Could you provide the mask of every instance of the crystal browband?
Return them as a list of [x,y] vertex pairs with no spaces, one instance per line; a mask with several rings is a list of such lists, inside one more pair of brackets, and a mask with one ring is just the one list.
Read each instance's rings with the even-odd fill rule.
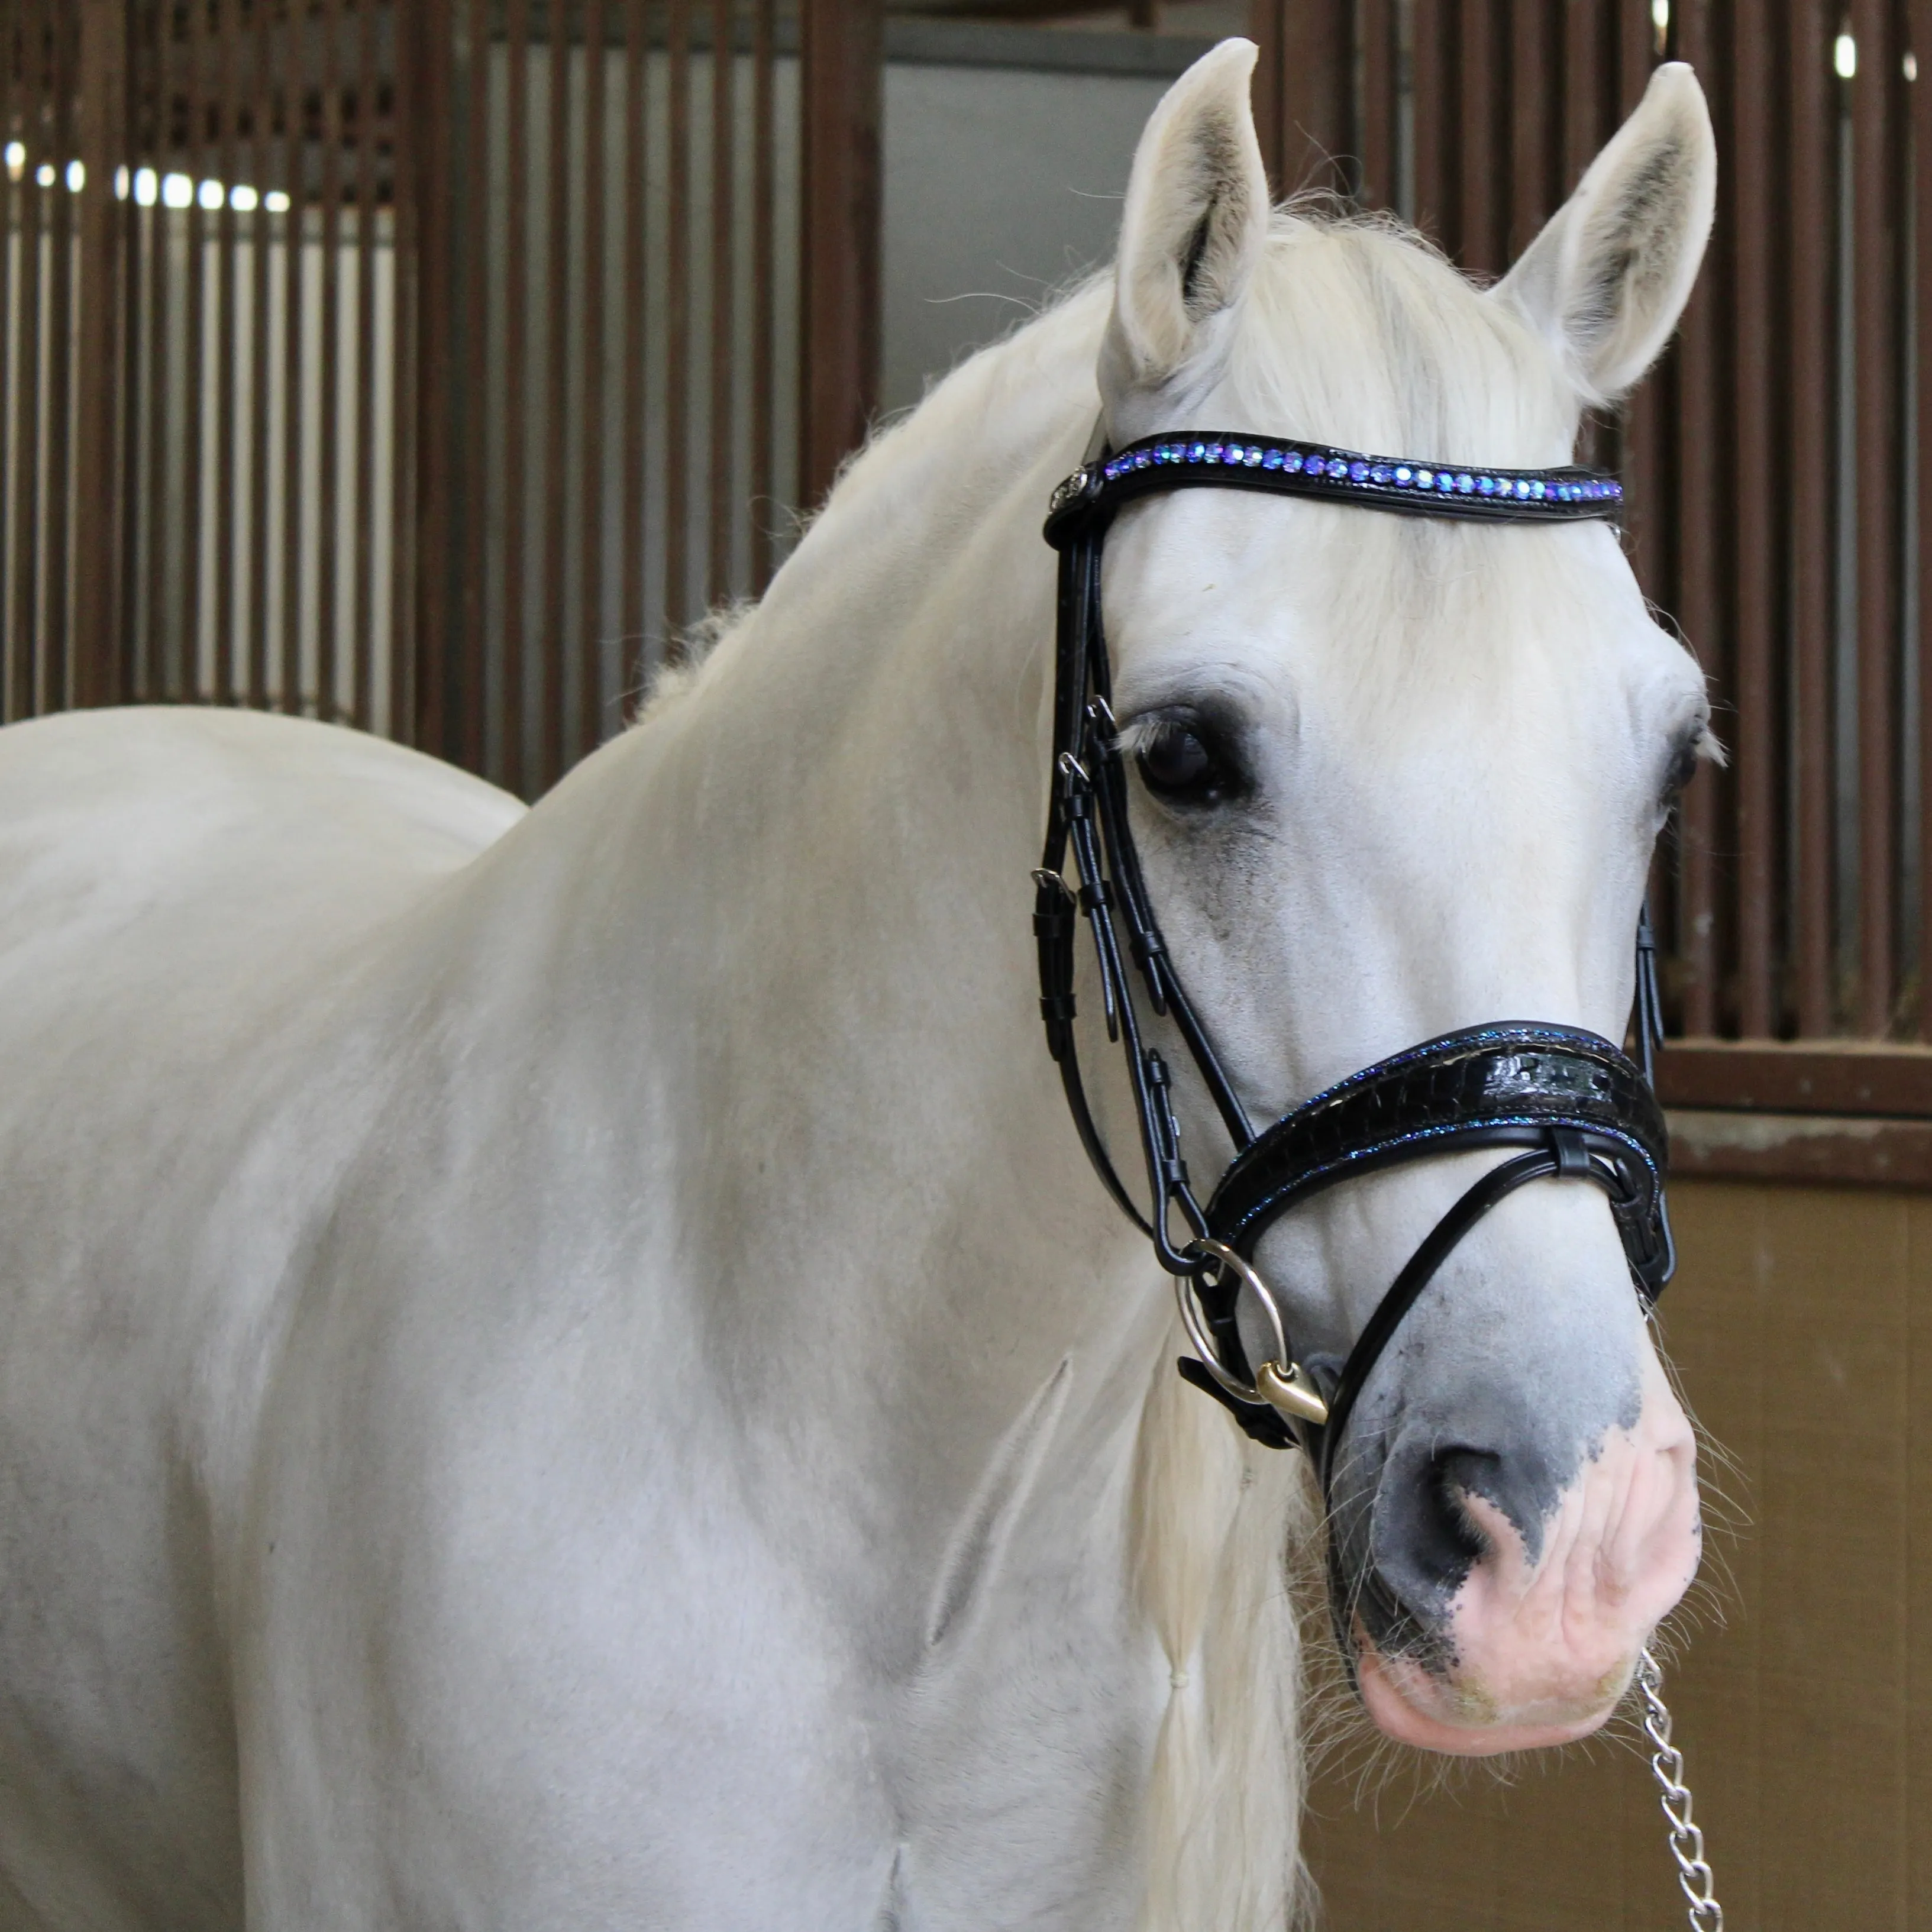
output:
[[1579,466],[1532,470],[1463,466],[1371,455],[1332,447],[1254,436],[1199,434],[1146,438],[1073,472],[1054,492],[1048,527],[1077,510],[1108,512],[1148,490],[1192,482],[1324,498],[1422,515],[1486,517],[1519,522],[1612,518],[1622,507],[1622,486],[1612,476]]

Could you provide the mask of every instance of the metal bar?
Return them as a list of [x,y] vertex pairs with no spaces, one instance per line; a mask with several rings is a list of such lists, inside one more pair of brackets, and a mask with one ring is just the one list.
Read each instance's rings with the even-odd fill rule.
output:
[[706,442],[709,492],[706,592],[707,605],[718,604],[727,593],[730,583],[732,487],[735,451],[734,368],[736,348],[734,217],[734,68],[733,0],[711,0],[712,146],[709,434]]
[[880,148],[883,89],[883,10],[879,0],[803,0],[802,58],[802,275],[801,317],[800,498],[813,505],[827,491],[841,460],[862,441],[877,399],[879,373]]
[[48,442],[46,463],[45,587],[43,604],[44,634],[40,704],[46,710],[64,708],[74,702],[70,598],[73,529],[71,426],[74,412],[74,272],[75,263],[74,200],[68,170],[76,153],[74,116],[79,21],[71,8],[56,5],[52,16],[53,184],[50,191],[50,280],[48,322]]
[[566,747],[566,760],[573,761],[595,748],[602,735],[604,516],[607,505],[604,372],[604,265],[606,235],[604,188],[607,172],[606,90],[608,82],[607,26],[604,0],[586,0],[584,18],[586,98],[584,114],[583,395],[580,412],[581,454],[580,590],[580,632],[578,716],[573,742]]
[[[1717,289],[1708,266],[1687,311],[1682,334],[1677,395],[1678,521],[1706,532],[1720,507],[1716,490]],[[1684,973],[1684,1030],[1700,1036],[1716,1032],[1718,986],[1713,856],[1717,826],[1714,776],[1708,766],[1688,786],[1682,808],[1683,834],[1677,928]],[[1709,672],[1721,678],[1723,668],[1714,531],[1683,547],[1678,589],[1678,611],[1690,643]],[[1710,0],[1679,0],[1673,11],[1683,55],[1702,76],[1714,80]],[[1572,122],[1568,130],[1573,173],[1578,150],[1588,141],[1588,128],[1580,106],[1590,98],[1586,38],[1573,35],[1567,88]]]
[[218,703],[232,704],[236,694],[236,385],[239,368],[236,347],[236,224],[232,197],[236,176],[237,45],[239,0],[209,0],[215,12],[218,37],[218,79],[217,162],[221,193],[217,226],[217,277],[214,537],[216,544],[214,658],[212,696]]
[[544,349],[546,362],[542,628],[536,790],[547,790],[558,774],[563,723],[563,676],[568,646],[565,550],[569,360],[571,357],[568,109],[568,87],[571,55],[568,0],[550,0],[549,26],[548,281],[549,301]]
[[[645,360],[648,346],[646,315],[645,248],[649,181],[645,106],[647,56],[645,34],[645,0],[626,0],[626,33],[623,301],[620,308],[622,435],[621,637],[625,652],[638,653],[644,632],[645,470],[644,429]],[[629,674],[628,665],[620,665],[620,687]]]
[[250,91],[250,169],[256,196],[250,220],[251,365],[249,399],[248,586],[244,698],[249,706],[261,709],[267,702],[269,608],[268,584],[271,389],[270,383],[272,226],[267,208],[274,82],[272,29],[266,0],[254,0],[251,16],[253,58]]
[[304,49],[312,0],[286,0],[284,90],[284,160],[287,206],[283,220],[284,319],[283,381],[282,628],[280,644],[281,710],[298,715],[304,710],[302,614],[302,538],[306,509],[303,457],[304,338],[303,298],[304,236],[308,202],[306,185],[307,87]]
[[[80,286],[75,554],[82,561],[75,582],[73,702],[86,706],[111,703],[121,695],[123,681],[122,627],[118,606],[125,569],[120,413],[122,401],[123,219],[116,194],[117,170],[127,158],[128,0],[87,0],[80,20],[80,130],[75,149],[85,173],[79,198]],[[0,245],[4,245],[10,231],[0,226]]]
[[203,46],[204,8],[188,7],[182,84],[185,106],[182,168],[189,183],[189,200],[184,212],[183,378],[181,386],[182,464],[178,632],[165,694],[177,702],[201,696],[200,651],[204,583],[202,519],[204,505],[206,237],[202,202],[206,107],[200,88],[206,60]]
[[526,472],[528,260],[528,55],[530,0],[506,0],[508,99],[506,118],[507,206],[506,232],[505,421],[503,436],[503,548],[504,620],[502,654],[502,783],[518,793],[524,789],[524,696],[526,624],[525,566],[529,480]]
[[374,0],[358,0],[358,59],[356,86],[354,154],[356,214],[356,306],[352,530],[355,582],[352,624],[353,658],[352,698],[353,721],[365,730],[374,724],[374,657],[377,615],[374,561],[379,513],[374,496],[375,305],[374,299],[376,146],[374,122],[378,84]]
[[665,621],[667,654],[675,654],[676,634],[688,618],[688,485],[689,459],[688,409],[689,316],[689,0],[668,0],[668,138],[667,232],[664,253],[667,300],[664,419]]
[[752,214],[751,562],[752,593],[762,596],[772,570],[772,521],[777,501],[774,430],[776,321],[775,226],[776,188],[774,84],[775,0],[753,0],[753,148]]
[[[1624,408],[1619,424],[1619,464],[1626,489],[1625,543],[1640,584],[1652,601],[1662,602],[1659,577],[1658,494],[1661,478],[1659,447],[1661,420],[1659,395],[1664,374],[1660,370],[1640,384]],[[1625,5],[1618,10],[1618,107],[1624,116],[1633,111],[1648,82],[1654,61],[1654,26],[1646,8]],[[1560,152],[1559,130],[1552,130],[1550,206],[1558,205],[1565,186],[1556,157]],[[1664,897],[1658,893],[1653,901],[1661,909]]]
[[1737,931],[1740,1030],[1748,1038],[1773,1035],[1780,1018],[1774,974],[1777,778],[1776,668],[1774,652],[1774,489],[1772,418],[1779,400],[1774,390],[1770,319],[1774,299],[1770,247],[1773,215],[1772,172],[1776,164],[1770,37],[1743,29],[1732,35],[1730,80],[1732,164],[1728,170],[1732,294],[1730,316],[1735,455],[1726,490],[1736,531],[1732,558],[1733,682],[1738,720],[1733,768],[1737,798]]
[[343,119],[342,80],[340,68],[344,0],[322,0],[320,72],[321,206],[320,314],[318,370],[320,418],[317,434],[319,528],[317,599],[316,716],[333,721],[340,713],[338,663],[341,550],[340,418],[341,370],[340,286]]
[[1874,1037],[1888,1032],[1893,1001],[1895,950],[1894,862],[1897,572],[1895,515],[1898,467],[1896,138],[1892,98],[1897,66],[1886,0],[1852,0],[1850,21],[1860,58],[1850,88],[1855,223],[1853,317],[1856,442],[1859,840],[1858,1029]]
[[[1794,650],[1795,875],[1792,915],[1798,1033],[1810,1038],[1828,1035],[1834,1024],[1832,703],[1832,493],[1802,464],[1789,466],[1785,482]],[[1822,452],[1832,449],[1835,326],[1832,269],[1835,255],[1838,93],[1830,68],[1836,10],[1822,0],[1790,0],[1786,26],[1790,83],[1788,231],[1796,239],[1789,251],[1787,289],[1791,447]]]

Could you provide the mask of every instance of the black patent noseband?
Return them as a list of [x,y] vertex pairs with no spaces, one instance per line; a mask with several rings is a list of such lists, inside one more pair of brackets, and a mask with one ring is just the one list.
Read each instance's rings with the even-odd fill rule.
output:
[[[1662,1038],[1653,946],[1647,918],[1639,922],[1635,1025],[1640,1065],[1609,1040],[1578,1028],[1526,1021],[1494,1023],[1433,1040],[1362,1070],[1256,1134],[1175,972],[1150,905],[1128,821],[1124,768],[1114,718],[1100,591],[1103,538],[1117,510],[1141,496],[1184,486],[1258,490],[1421,516],[1540,524],[1615,517],[1622,495],[1615,478],[1588,470],[1508,470],[1382,458],[1271,437],[1199,434],[1154,437],[1090,459],[1054,490],[1045,534],[1060,555],[1052,800],[1034,909],[1043,1022],[1078,1133],[1101,1180],[1174,1276],[1197,1358],[1179,1364],[1185,1378],[1226,1404],[1251,1436],[1274,1448],[1307,1447],[1325,1485],[1357,1396],[1396,1330],[1455,1246],[1481,1217],[1520,1186],[1544,1178],[1588,1180],[1604,1190],[1646,1310],[1675,1266],[1664,1192],[1668,1139],[1652,1081],[1652,1052]],[[1517,1150],[1469,1187],[1425,1238],[1378,1304],[1336,1378],[1296,1363],[1274,1294],[1252,1264],[1259,1239],[1280,1216],[1337,1182],[1435,1154],[1498,1147]],[[1092,929],[1108,1034],[1122,1048],[1133,1096],[1151,1207],[1143,1214],[1102,1142],[1084,1089],[1073,1028],[1076,915]],[[1146,1040],[1130,980],[1131,958],[1153,1012],[1174,1023],[1237,1150],[1204,1207],[1190,1185],[1162,1056]],[[1248,1341],[1259,1334],[1268,1352],[1251,1363]],[[1078,891],[1063,875],[1070,850]]]

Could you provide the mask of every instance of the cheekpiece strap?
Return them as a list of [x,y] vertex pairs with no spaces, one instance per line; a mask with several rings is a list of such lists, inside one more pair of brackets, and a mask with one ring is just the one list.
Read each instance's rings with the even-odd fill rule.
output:
[[1622,508],[1623,486],[1606,472],[1575,466],[1532,470],[1474,468],[1412,459],[1374,456],[1334,447],[1244,434],[1198,433],[1182,437],[1154,436],[1082,466],[1056,488],[1050,502],[1045,536],[1056,548],[1064,545],[1075,528],[1095,520],[1104,523],[1120,506],[1141,496],[1179,487],[1214,487],[1326,500],[1408,514],[1517,522],[1554,522],[1616,518]]

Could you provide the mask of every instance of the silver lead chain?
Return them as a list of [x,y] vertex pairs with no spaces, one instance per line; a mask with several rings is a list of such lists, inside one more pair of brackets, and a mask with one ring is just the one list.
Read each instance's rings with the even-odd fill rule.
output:
[[1643,1729],[1653,1748],[1650,1764],[1661,1795],[1660,1804],[1670,1826],[1670,1848],[1678,1870],[1679,1884],[1689,1907],[1688,1919],[1694,1932],[1723,1932],[1724,1912],[1714,1895],[1713,1871],[1705,1858],[1702,1832],[1693,1821],[1691,1792],[1683,1780],[1683,1754],[1672,1742],[1672,1716],[1661,1696],[1663,1672],[1654,1655],[1647,1646],[1640,1653],[1636,1678],[1644,1703]]

